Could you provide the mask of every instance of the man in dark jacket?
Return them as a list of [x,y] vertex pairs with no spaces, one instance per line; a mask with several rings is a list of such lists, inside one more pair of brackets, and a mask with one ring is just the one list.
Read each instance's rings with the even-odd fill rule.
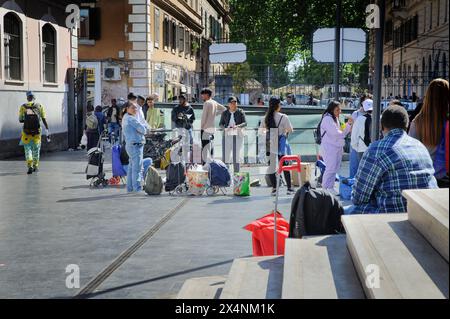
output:
[[[234,163],[234,171],[239,172],[240,167],[239,165],[242,161],[241,153],[243,141],[243,128],[247,126],[245,114],[243,110],[238,108],[238,102],[236,97],[230,97],[228,101],[229,106],[227,110],[223,112],[219,124],[220,128],[225,129],[225,163]],[[232,158],[234,150],[236,155]]]

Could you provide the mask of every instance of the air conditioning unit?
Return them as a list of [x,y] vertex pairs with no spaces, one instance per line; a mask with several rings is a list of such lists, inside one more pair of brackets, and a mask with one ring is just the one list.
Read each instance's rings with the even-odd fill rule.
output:
[[110,67],[105,67],[103,73],[103,79],[107,81],[120,81],[121,79],[121,70],[119,66],[108,66]]

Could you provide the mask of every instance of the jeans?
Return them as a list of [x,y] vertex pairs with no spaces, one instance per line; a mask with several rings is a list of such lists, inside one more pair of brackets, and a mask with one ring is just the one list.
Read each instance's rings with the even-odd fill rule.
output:
[[[117,139],[118,141],[120,130],[120,125],[117,123],[112,122],[114,123],[108,123],[108,131],[110,138],[110,142],[112,143],[116,143]],[[114,132],[114,140],[112,140],[112,135]]]
[[144,146],[143,144],[135,145],[126,142],[126,150],[128,154],[129,158],[129,162],[127,174],[127,192],[138,192],[142,191],[142,186],[143,176],[142,172],[143,166],[143,152]]
[[350,158],[350,165],[349,178],[353,178],[355,177],[359,167],[360,159],[358,155],[358,152],[352,148],[351,147]]

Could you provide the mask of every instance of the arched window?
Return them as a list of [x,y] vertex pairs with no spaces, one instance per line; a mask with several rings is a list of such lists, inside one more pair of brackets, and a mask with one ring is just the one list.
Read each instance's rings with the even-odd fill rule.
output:
[[429,55],[428,60],[428,79],[431,80],[432,80],[433,76],[433,71],[432,62],[431,55]]
[[7,13],[4,17],[4,27],[5,65],[5,73],[6,79],[11,80],[15,80],[22,81],[22,25],[21,21],[16,14],[12,13]]
[[443,55],[442,65],[443,69],[442,74],[442,78],[446,79],[447,77],[447,60],[445,52]]
[[42,31],[42,37],[43,47],[42,51],[43,59],[43,73],[45,82],[54,83],[56,82],[56,32],[52,25],[47,23],[43,26]]

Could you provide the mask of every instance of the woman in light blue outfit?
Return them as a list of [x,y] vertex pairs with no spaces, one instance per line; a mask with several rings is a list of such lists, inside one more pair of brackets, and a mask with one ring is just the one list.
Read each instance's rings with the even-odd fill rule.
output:
[[138,192],[142,191],[142,182],[143,178],[142,174],[143,162],[143,153],[145,141],[145,135],[147,131],[147,127],[139,122],[136,116],[137,110],[137,104],[129,102],[127,106],[127,112],[123,118],[122,123],[122,128],[126,143],[126,150],[129,157],[129,163],[127,173],[127,192]]

